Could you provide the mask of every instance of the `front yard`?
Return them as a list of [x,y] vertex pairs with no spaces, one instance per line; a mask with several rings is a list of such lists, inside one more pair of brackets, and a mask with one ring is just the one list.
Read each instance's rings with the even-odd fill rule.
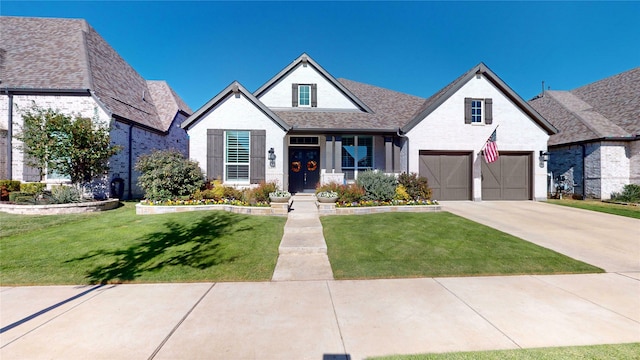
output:
[[553,204],[578,208],[594,211],[602,212],[617,215],[640,219],[640,206],[634,205],[626,205],[613,203],[609,203],[598,200],[576,200],[564,199],[560,200],[554,199],[549,199],[548,202]]
[[[253,216],[217,211],[203,211],[146,216],[135,216],[134,203],[125,203],[124,207],[106,212],[74,215],[29,216],[0,213],[0,286],[19,285],[84,284],[131,282],[267,281],[271,279],[278,256],[278,247],[284,231],[285,217]],[[330,216],[322,218],[330,261],[337,279],[534,274],[602,272],[602,270],[446,212],[438,213],[393,213],[347,216]]]

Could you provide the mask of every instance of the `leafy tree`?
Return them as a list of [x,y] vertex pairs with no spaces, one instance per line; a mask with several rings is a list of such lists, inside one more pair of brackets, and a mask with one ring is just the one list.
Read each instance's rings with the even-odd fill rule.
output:
[[203,186],[204,182],[204,176],[197,162],[186,159],[183,154],[175,150],[158,150],[148,154],[144,155],[139,158],[134,168],[142,173],[138,178],[138,184],[145,192],[145,198],[152,201],[161,200],[169,200],[179,197],[193,194]]
[[15,137],[23,142],[21,149],[26,156],[26,161],[28,165],[39,168],[41,180],[46,171],[54,171],[69,178],[74,185],[84,185],[108,170],[108,159],[120,151],[120,147],[111,145],[110,139],[109,128],[95,120],[78,116],[74,118],[51,109],[44,109],[34,106],[23,113],[23,123],[21,132]]

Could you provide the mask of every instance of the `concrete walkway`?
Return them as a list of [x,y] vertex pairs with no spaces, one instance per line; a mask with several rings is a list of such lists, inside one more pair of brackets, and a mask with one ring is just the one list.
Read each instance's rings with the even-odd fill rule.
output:
[[279,256],[273,276],[271,281],[329,280],[333,280],[333,275],[327,254],[327,246],[323,235],[323,231],[316,204],[316,198],[313,194],[293,195],[290,211],[285,225],[283,238],[279,247]]
[[[495,206],[490,203],[461,203],[449,207],[452,211],[531,240],[538,241],[583,257],[608,269],[628,269],[602,274],[540,276],[513,276],[342,281],[331,280],[324,242],[318,235],[319,220],[308,202],[295,199],[282,242],[274,281],[253,283],[149,284],[92,286],[0,287],[0,359],[359,359],[381,355],[545,347],[640,342],[640,271],[632,260],[639,240],[636,235],[637,220],[621,223],[605,214],[578,214],[569,209],[531,202],[511,203]],[[548,220],[549,217],[582,222],[568,233],[560,230],[570,222]],[[608,236],[604,242],[589,236],[591,232]],[[286,266],[294,258],[302,267]],[[324,265],[315,267],[316,255]],[[626,251],[632,252],[630,256],[619,256]],[[322,280],[303,279],[327,276]]]

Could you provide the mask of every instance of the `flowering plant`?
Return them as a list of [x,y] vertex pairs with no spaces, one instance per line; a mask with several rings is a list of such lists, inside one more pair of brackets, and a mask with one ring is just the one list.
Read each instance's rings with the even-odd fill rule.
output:
[[272,197],[276,198],[277,197],[290,197],[291,195],[291,193],[287,191],[281,190],[276,190],[278,191],[268,193],[270,197]]
[[316,194],[316,197],[321,198],[336,198],[338,197],[338,193],[334,191],[321,191]]

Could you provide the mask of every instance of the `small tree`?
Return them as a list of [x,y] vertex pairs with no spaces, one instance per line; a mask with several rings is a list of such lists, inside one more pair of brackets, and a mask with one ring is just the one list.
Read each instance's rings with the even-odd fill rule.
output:
[[142,173],[138,178],[138,185],[144,190],[146,199],[154,201],[159,200],[167,200],[182,196],[191,195],[201,188],[204,183],[204,176],[197,162],[186,159],[181,153],[175,150],[158,150],[140,157],[137,162],[135,168]]
[[45,171],[54,171],[69,178],[74,185],[84,185],[108,170],[108,159],[120,151],[120,147],[111,145],[108,127],[95,120],[78,116],[74,118],[50,109],[44,109],[34,106],[23,114],[23,123],[21,132],[15,137],[23,142],[21,149],[26,156],[27,164],[38,168],[40,172],[40,179],[43,179]]

